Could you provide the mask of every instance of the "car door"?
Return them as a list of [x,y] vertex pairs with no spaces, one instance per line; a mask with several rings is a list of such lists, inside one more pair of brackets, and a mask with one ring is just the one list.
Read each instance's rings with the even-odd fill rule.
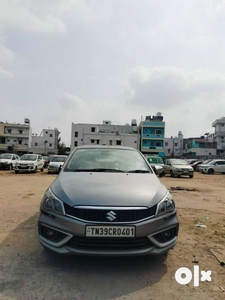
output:
[[221,173],[225,172],[225,161],[224,161],[220,160],[222,161],[217,161],[215,165],[215,171]]
[[171,162],[168,158],[168,160],[165,160],[165,172],[166,174],[170,174],[171,166]]

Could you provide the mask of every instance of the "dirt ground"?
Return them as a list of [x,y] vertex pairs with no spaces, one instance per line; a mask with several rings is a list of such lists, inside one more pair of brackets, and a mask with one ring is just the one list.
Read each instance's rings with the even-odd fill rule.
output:
[[[0,171],[0,299],[22,299],[50,299],[54,300],[62,299],[103,300],[107,299],[128,300],[156,300],[165,299],[169,300],[196,299],[225,299],[225,276],[225,268],[220,265],[219,261],[225,261],[225,175],[206,175],[195,172],[194,179],[164,177],[159,179],[164,183],[174,196],[176,202],[180,224],[180,229],[178,243],[170,252],[165,261],[162,257],[113,258],[101,258],[69,256],[62,256],[46,253],[38,242],[37,233],[37,224],[39,205],[44,192],[56,176],[47,174],[46,169],[44,173],[30,174],[16,174],[12,171]],[[195,274],[189,284],[179,285],[175,279],[175,272],[182,267],[188,268],[193,272],[194,265],[205,271],[211,270],[211,281],[200,281],[199,286],[194,286]],[[198,222],[207,227],[197,227]]]

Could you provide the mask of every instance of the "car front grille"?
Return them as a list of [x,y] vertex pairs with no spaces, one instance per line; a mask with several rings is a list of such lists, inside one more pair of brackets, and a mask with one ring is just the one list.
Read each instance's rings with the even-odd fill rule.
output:
[[93,249],[100,250],[135,250],[146,249],[152,246],[152,244],[148,238],[147,237],[137,238],[89,238],[73,236],[74,237],[68,241],[67,245],[78,249],[95,250]]
[[17,169],[18,168],[19,169],[23,169],[24,170],[29,169],[29,165],[28,164],[24,164],[22,165],[18,165]]
[[[103,209],[95,207],[94,209],[92,208],[86,208],[72,207],[64,203],[66,214],[77,218],[85,221],[96,222],[112,223],[135,222],[140,221],[144,219],[149,218],[154,216],[156,212],[157,205],[152,206],[154,207],[148,208],[132,209],[132,207],[129,209],[117,209],[119,208],[114,209],[111,206],[109,209],[105,208]],[[107,219],[108,213],[112,211],[115,213],[115,219],[111,221],[111,220]]]

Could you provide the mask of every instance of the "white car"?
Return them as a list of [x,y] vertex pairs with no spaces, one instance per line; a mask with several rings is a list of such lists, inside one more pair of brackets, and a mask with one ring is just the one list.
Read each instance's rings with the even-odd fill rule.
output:
[[42,173],[44,169],[44,161],[41,155],[35,154],[24,154],[20,159],[15,165],[15,173],[24,172],[32,172],[36,173],[39,169]]
[[11,170],[16,167],[15,166],[16,162],[20,160],[20,157],[18,155],[9,153],[4,153],[0,155],[0,169],[6,169]]
[[61,168],[66,160],[67,158],[67,156],[61,155],[55,155],[51,160],[48,166],[48,171],[49,175],[51,173],[59,173]]
[[225,173],[225,160],[223,159],[214,159],[216,160],[212,160],[206,164],[203,163],[201,166],[200,171],[203,173],[211,174],[216,173]]

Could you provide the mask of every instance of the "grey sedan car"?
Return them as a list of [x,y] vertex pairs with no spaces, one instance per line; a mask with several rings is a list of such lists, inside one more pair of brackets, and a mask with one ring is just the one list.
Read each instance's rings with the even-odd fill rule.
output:
[[57,174],[59,173],[62,166],[65,162],[67,158],[67,156],[63,155],[55,155],[51,160],[48,165],[48,174],[53,173],[57,173]]
[[58,176],[45,193],[41,202],[38,224],[39,242],[47,249],[62,254],[96,255],[103,256],[124,256],[159,255],[167,252],[176,245],[179,225],[173,197],[155,174],[141,153],[135,149],[126,147],[100,146],[79,146],[71,153]]

